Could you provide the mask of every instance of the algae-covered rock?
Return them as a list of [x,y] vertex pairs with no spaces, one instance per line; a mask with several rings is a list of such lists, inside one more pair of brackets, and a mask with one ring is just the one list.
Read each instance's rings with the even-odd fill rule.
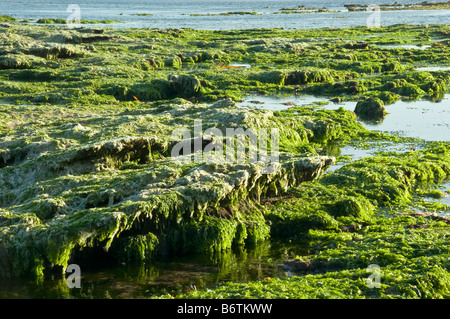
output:
[[285,83],[286,76],[285,72],[276,70],[275,71],[271,71],[263,72],[250,76],[250,79],[254,79],[263,83],[270,83],[280,85],[284,85]]
[[[362,27],[303,31],[275,29],[213,31],[185,29],[74,29],[23,24],[1,25],[0,43],[0,99],[17,105],[3,105],[0,134],[0,276],[41,276],[51,272],[61,275],[69,263],[78,263],[82,268],[101,259],[110,263],[151,261],[159,254],[212,254],[233,249],[242,250],[270,238],[285,238],[311,241],[312,251],[359,243],[364,233],[377,227],[376,213],[393,205],[411,203],[415,188],[422,183],[440,180],[449,174],[447,147],[395,156],[380,156],[351,163],[332,173],[322,177],[334,159],[324,155],[351,139],[378,135],[363,128],[353,113],[345,110],[325,110],[318,107],[294,107],[279,112],[239,106],[234,102],[247,93],[308,93],[336,97],[340,101],[377,98],[387,105],[402,96],[416,96],[445,92],[449,79],[445,72],[412,72],[412,68],[430,61],[447,61],[446,47],[436,46],[423,50],[389,49],[367,44],[418,37],[424,29],[416,26],[394,26],[383,28],[381,35]],[[408,259],[400,254],[371,246],[362,246],[369,252],[348,257],[330,249],[330,256],[309,257],[314,270],[349,268],[359,276],[340,273],[321,278],[306,276],[286,283],[309,289],[316,287],[320,296],[330,296],[321,285],[351,294],[366,288],[353,289],[368,261],[393,262],[392,272],[399,275],[398,264]],[[444,272],[438,271],[414,275],[409,282],[396,285],[393,289],[428,294],[435,286],[446,285],[436,277]],[[278,161],[265,155],[250,163],[251,137],[277,128],[278,135],[267,137],[267,155],[278,148]],[[225,137],[228,128],[245,131],[243,158],[234,153],[227,159],[221,151],[232,150],[240,139],[236,135]],[[218,62],[227,64],[231,61],[250,63],[252,68],[218,67]],[[434,36],[446,35],[446,26],[430,26],[426,32]],[[422,226],[401,225],[406,232]],[[393,243],[404,233],[387,238]],[[357,38],[365,42],[345,46]],[[196,125],[200,120],[204,128],[200,134]],[[192,103],[186,100],[205,101],[209,104]],[[285,283],[277,280],[270,289]],[[187,148],[177,153],[181,144]],[[185,68],[182,63],[196,64]],[[224,96],[234,98],[216,101]]]
[[383,101],[384,105],[394,104],[394,103],[398,101],[400,97],[398,94],[390,92],[391,91],[382,91],[384,92],[380,92],[377,96],[379,99]]
[[423,90],[430,95],[433,95],[441,92],[445,92],[446,90],[446,85],[444,81],[439,79],[437,80],[431,81],[421,86],[422,91]]
[[265,202],[267,211],[265,215],[267,219],[271,221],[271,233],[273,237],[290,238],[304,240],[310,230],[337,230],[348,229],[371,221],[377,210],[396,204],[412,203],[414,190],[422,185],[442,180],[450,175],[449,156],[448,148],[442,149],[436,148],[429,150],[388,157],[372,157],[360,160],[346,165],[334,172],[329,173],[320,179],[289,188],[284,197],[269,199]]
[[[147,260],[156,253],[211,253],[237,246],[257,243],[270,237],[270,229],[260,202],[264,196],[278,196],[292,186],[319,178],[334,161],[332,157],[307,154],[295,155],[296,146],[309,143],[307,131],[313,131],[317,138],[315,143],[325,143],[329,140],[343,136],[355,120],[346,110],[326,111],[322,114],[305,109],[299,114],[275,114],[270,111],[239,107],[230,99],[219,101],[211,105],[193,104],[180,98],[138,110],[114,111],[89,118],[89,122],[47,117],[54,124],[40,128],[48,131],[48,135],[60,139],[60,144],[48,143],[38,151],[37,144],[31,144],[23,155],[8,152],[3,154],[6,166],[0,169],[1,205],[8,208],[0,221],[1,233],[0,252],[3,256],[0,268],[1,276],[41,275],[50,271],[62,272],[69,262],[94,261],[96,251],[113,262],[139,260]],[[214,127],[226,133],[226,128],[239,126],[257,133],[262,128],[279,127],[280,161],[239,162],[236,158],[224,162],[211,151],[205,151],[199,161],[196,153],[172,154],[174,143],[172,132],[175,128],[188,128],[187,132],[192,132],[194,120],[203,119],[204,129]],[[25,241],[31,247],[24,256],[19,248]],[[323,119],[330,115],[340,119],[341,124],[334,126],[331,118]],[[23,144],[5,143],[11,151]],[[28,135],[39,134],[34,127],[29,127]],[[212,141],[205,137],[206,146]],[[29,156],[36,147],[35,156]]]
[[73,47],[68,45],[43,45],[41,46],[32,46],[27,50],[28,54],[34,55],[40,57],[47,59],[68,58],[72,57],[80,53],[80,51]]
[[329,82],[333,82],[333,76],[329,70],[324,70],[313,68],[309,69],[293,71],[286,76],[285,83],[287,85],[301,84],[312,83]]
[[379,121],[385,117],[387,113],[384,107],[383,101],[377,98],[369,98],[362,101],[359,101],[356,106],[354,111],[357,116],[364,120],[368,120]]
[[6,54],[8,55],[4,55],[0,56],[0,69],[17,69],[28,68],[32,66],[33,61],[37,61],[31,57],[27,55],[21,54]]
[[[149,230],[165,242],[169,241],[168,249],[179,252],[200,251],[213,251],[230,248],[235,236],[245,239],[249,233],[254,233],[255,238],[264,239],[267,235],[267,226],[261,217],[258,225],[254,216],[249,218],[248,226],[252,231],[245,231],[242,238],[242,227],[238,227],[238,220],[245,221],[247,217],[244,211],[230,221],[213,218],[214,224],[204,224],[208,219],[205,214],[208,207],[220,207],[222,202],[236,203],[243,196],[250,198],[257,198],[275,188],[285,189],[290,185],[317,178],[332,161],[328,158],[304,158],[285,163],[279,166],[269,175],[263,175],[257,165],[235,165],[208,166],[201,165],[184,171],[181,166],[174,168],[172,160],[168,160],[165,165],[179,170],[180,177],[164,182],[157,180],[152,184],[138,187],[134,196],[129,196],[123,201],[115,202],[114,192],[104,192],[95,197],[91,195],[87,198],[86,207],[95,207],[66,215],[62,219],[57,207],[64,207],[45,200],[38,216],[51,228],[29,228],[29,232],[22,232],[20,227],[14,228],[8,227],[2,222],[2,243],[0,250],[3,257],[1,268],[1,275],[25,275],[46,260],[64,269],[76,246],[79,251],[89,243],[108,249],[118,236],[123,232],[125,236],[145,235]],[[156,244],[142,246],[138,239],[131,239],[114,247],[114,253],[130,259],[147,256]],[[30,241],[33,236],[35,248],[30,252],[29,259],[19,267],[14,257],[21,242]],[[123,254],[118,251],[121,246],[127,249]],[[72,184],[73,191],[82,190]],[[255,235],[255,230],[266,235]],[[185,235],[181,236],[182,228]]]
[[183,97],[190,97],[194,96],[200,92],[201,88],[201,83],[199,79],[195,76],[185,75],[171,75],[168,77],[169,85],[173,95]]
[[17,18],[12,17],[8,15],[0,15],[0,22],[12,22],[17,20]]

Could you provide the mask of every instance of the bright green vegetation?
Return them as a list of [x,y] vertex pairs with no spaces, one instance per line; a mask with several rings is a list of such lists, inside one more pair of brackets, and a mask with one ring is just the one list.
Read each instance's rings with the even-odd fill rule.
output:
[[[292,277],[282,278],[270,278],[248,283],[228,283],[212,289],[205,289],[178,296],[184,298],[450,298],[449,256],[450,230],[449,219],[433,215],[421,214],[416,215],[410,207],[412,202],[421,202],[412,195],[423,185],[441,180],[450,174],[450,150],[448,145],[421,152],[413,152],[393,157],[378,156],[361,160],[345,166],[334,173],[327,174],[318,181],[310,182],[289,189],[284,198],[271,199],[266,202],[266,218],[271,221],[272,236],[305,242],[310,246],[311,255],[301,256],[285,262],[283,268],[292,272]],[[368,265],[379,265],[380,288],[371,288],[366,282],[373,272]]]
[[[446,206],[423,201],[424,196],[438,196],[432,186],[450,176],[450,146],[446,143],[424,143],[424,150],[403,153],[386,153],[346,164],[337,171],[326,173],[340,147],[347,144],[363,146],[374,142],[411,142],[406,138],[368,131],[358,122],[355,114],[342,108],[335,110],[296,106],[279,112],[236,106],[235,102],[248,93],[320,94],[334,100],[375,101],[379,107],[401,99],[438,98],[448,91],[450,76],[448,71],[425,72],[413,70],[420,65],[449,65],[449,26],[436,25],[427,27],[400,25],[376,29],[356,28],[287,31],[280,29],[206,31],[187,29],[148,29],[70,28],[54,25],[26,25],[13,22],[0,24],[0,259],[0,277],[44,277],[54,274],[62,276],[69,263],[78,263],[83,268],[102,260],[112,264],[150,262],[159,255],[203,254],[216,256],[225,252],[255,248],[272,239],[303,242],[311,248],[311,254],[284,263],[300,276],[245,283],[234,283],[193,292],[182,297],[215,297],[410,298],[449,298],[448,227],[446,218],[413,214],[414,210],[440,212],[448,210]],[[172,154],[182,137],[171,133],[186,127],[188,146],[196,145],[194,120],[202,120],[203,133],[206,129],[244,128],[257,135],[264,129],[278,128],[280,161],[268,174],[263,163],[224,161],[220,149],[210,146],[223,143],[224,151],[234,149],[215,133],[200,139],[204,155],[183,153],[175,160]],[[374,263],[383,269],[381,289],[369,289],[365,282],[367,265]],[[403,49],[405,43],[431,46],[425,50]],[[233,67],[232,62],[251,64],[249,68]],[[398,48],[385,48],[382,44],[399,44]]]
[[[348,139],[351,133],[365,130],[355,122],[354,114],[345,110],[317,112],[305,110],[302,114],[284,116],[270,112],[247,108],[237,108],[231,100],[219,101],[212,105],[193,104],[185,100],[178,99],[164,103],[142,106],[136,102],[127,104],[120,108],[100,108],[94,115],[91,108],[69,108],[49,106],[4,107],[4,127],[6,132],[2,141],[1,198],[2,245],[1,274],[8,276],[25,275],[33,271],[40,276],[49,271],[63,271],[70,260],[108,258],[114,261],[150,258],[155,249],[162,253],[213,253],[241,245],[254,244],[269,237],[269,227],[260,209],[259,199],[267,194],[277,194],[303,181],[317,179],[333,161],[331,157],[317,155],[314,148],[336,139]],[[194,120],[200,118],[203,122],[204,129],[214,127],[225,132],[225,128],[240,127],[256,131],[260,128],[279,127],[281,162],[270,174],[262,174],[261,164],[225,163],[207,152],[199,162],[194,162],[193,155],[186,155],[188,163],[176,161],[170,155],[177,138],[170,134],[177,128],[194,129]],[[22,250],[23,241],[34,247],[29,250]],[[29,124],[24,127],[16,119],[27,119]],[[109,250],[105,257],[101,252],[104,246]],[[340,118],[336,123],[328,117]]]
[[0,15],[0,22],[12,22],[17,20],[18,19],[7,15]]
[[[180,295],[180,298],[321,298],[339,299],[380,298],[394,299],[399,298],[427,298],[434,299],[449,298],[450,293],[449,258],[449,228],[448,224],[403,216],[393,218],[375,218],[370,226],[364,226],[356,233],[338,233],[322,231],[311,231],[307,236],[318,246],[327,248],[312,258],[299,256],[298,259],[286,263],[285,268],[293,270],[293,276],[286,278],[268,278],[264,280],[247,283],[227,283],[213,289],[206,289]],[[367,279],[375,273],[368,266],[374,264],[379,265],[380,287],[369,288]]]
[[[414,26],[394,26],[374,30],[362,28],[287,31],[279,29],[238,31],[206,31],[183,29],[157,30],[121,30],[90,28],[69,29],[64,27],[10,24],[0,26],[2,45],[0,59],[0,101],[7,103],[77,105],[117,104],[124,101],[154,101],[179,97],[208,102],[227,97],[237,100],[248,93],[318,94],[336,98],[359,100],[367,95],[379,98],[387,105],[401,98],[414,99],[426,96],[436,97],[446,92],[450,79],[448,71],[414,71],[415,67],[437,63],[441,65],[449,65],[449,45],[445,40],[426,50],[402,49],[401,43],[430,45],[448,36],[449,26],[430,26],[426,28]],[[248,63],[252,68],[223,68],[232,62]],[[399,44],[398,48],[383,48],[383,44]],[[172,75],[178,75],[177,81]]]

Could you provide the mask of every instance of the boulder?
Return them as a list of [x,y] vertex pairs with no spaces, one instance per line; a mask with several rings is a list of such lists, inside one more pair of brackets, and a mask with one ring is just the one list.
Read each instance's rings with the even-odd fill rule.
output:
[[200,91],[201,87],[201,83],[199,79],[195,76],[187,75],[169,75],[168,79],[170,88],[172,92],[173,96],[182,97],[191,97],[197,95]]
[[386,116],[387,112],[384,106],[383,101],[377,98],[370,97],[362,101],[359,101],[356,106],[354,112],[360,119],[365,120],[372,120],[377,121],[381,120]]

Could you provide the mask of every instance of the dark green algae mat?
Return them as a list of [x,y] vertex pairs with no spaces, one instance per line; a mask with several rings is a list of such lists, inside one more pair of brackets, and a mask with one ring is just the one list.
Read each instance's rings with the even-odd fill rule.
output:
[[[316,105],[297,107],[275,112],[249,107],[237,107],[235,102],[247,94],[319,94],[338,101],[375,99],[385,106],[400,99],[439,98],[448,91],[449,71],[416,71],[419,66],[449,66],[449,27],[444,25],[424,26],[399,25],[374,29],[361,28],[306,30],[265,29],[224,31],[86,28],[72,29],[59,26],[38,26],[16,22],[0,24],[0,216],[0,277],[31,277],[43,282],[50,276],[63,276],[68,264],[79,264],[82,269],[102,259],[114,264],[151,262],[160,255],[213,254],[254,247],[271,240],[305,243],[312,253],[282,263],[293,276],[246,282],[231,282],[178,295],[160,295],[165,298],[450,298],[448,206],[425,198],[449,196],[436,188],[450,175],[450,146],[448,142],[427,142],[366,130],[357,120],[355,114],[344,109],[325,110]],[[202,120],[203,128],[244,128],[256,133],[276,127],[279,131],[279,162],[268,175],[259,163],[193,161],[194,155],[185,154],[186,162],[175,161],[171,155],[176,140],[172,134],[177,127],[193,131],[195,120]],[[423,143],[423,149],[401,153],[387,152],[345,164],[337,170],[327,173],[329,165],[349,158],[332,157],[328,148],[388,141],[395,143]],[[367,281],[375,275],[370,265],[378,266],[379,286],[373,287]],[[250,67],[233,67],[233,61]],[[413,43],[418,49],[401,48]]]

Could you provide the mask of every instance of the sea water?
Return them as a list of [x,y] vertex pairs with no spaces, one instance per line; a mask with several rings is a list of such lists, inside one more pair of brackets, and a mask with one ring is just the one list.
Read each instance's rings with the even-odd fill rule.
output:
[[[118,20],[124,23],[109,24],[108,27],[123,28],[190,28],[210,30],[215,29],[279,28],[294,29],[332,27],[345,27],[366,25],[369,18],[373,12],[348,12],[344,4],[355,4],[376,5],[390,3],[385,0],[340,0],[334,1],[312,0],[228,0],[224,1],[216,0],[104,0],[0,0],[0,14],[10,15],[21,19],[36,20],[42,18],[53,18],[68,19],[72,12],[68,9],[70,4],[78,6],[81,20]],[[450,10],[406,10],[402,11],[382,11],[380,17],[380,25],[388,25],[404,23],[411,24],[446,24],[450,22]],[[283,8],[295,8],[301,5],[310,8],[326,8],[335,12],[291,14],[273,14]],[[262,13],[258,15],[201,16],[190,16],[194,14],[237,12],[253,12]],[[418,0],[397,0],[401,4],[408,4],[422,2]],[[445,0],[437,0],[433,2],[445,2]],[[152,14],[142,16],[136,14]]]

